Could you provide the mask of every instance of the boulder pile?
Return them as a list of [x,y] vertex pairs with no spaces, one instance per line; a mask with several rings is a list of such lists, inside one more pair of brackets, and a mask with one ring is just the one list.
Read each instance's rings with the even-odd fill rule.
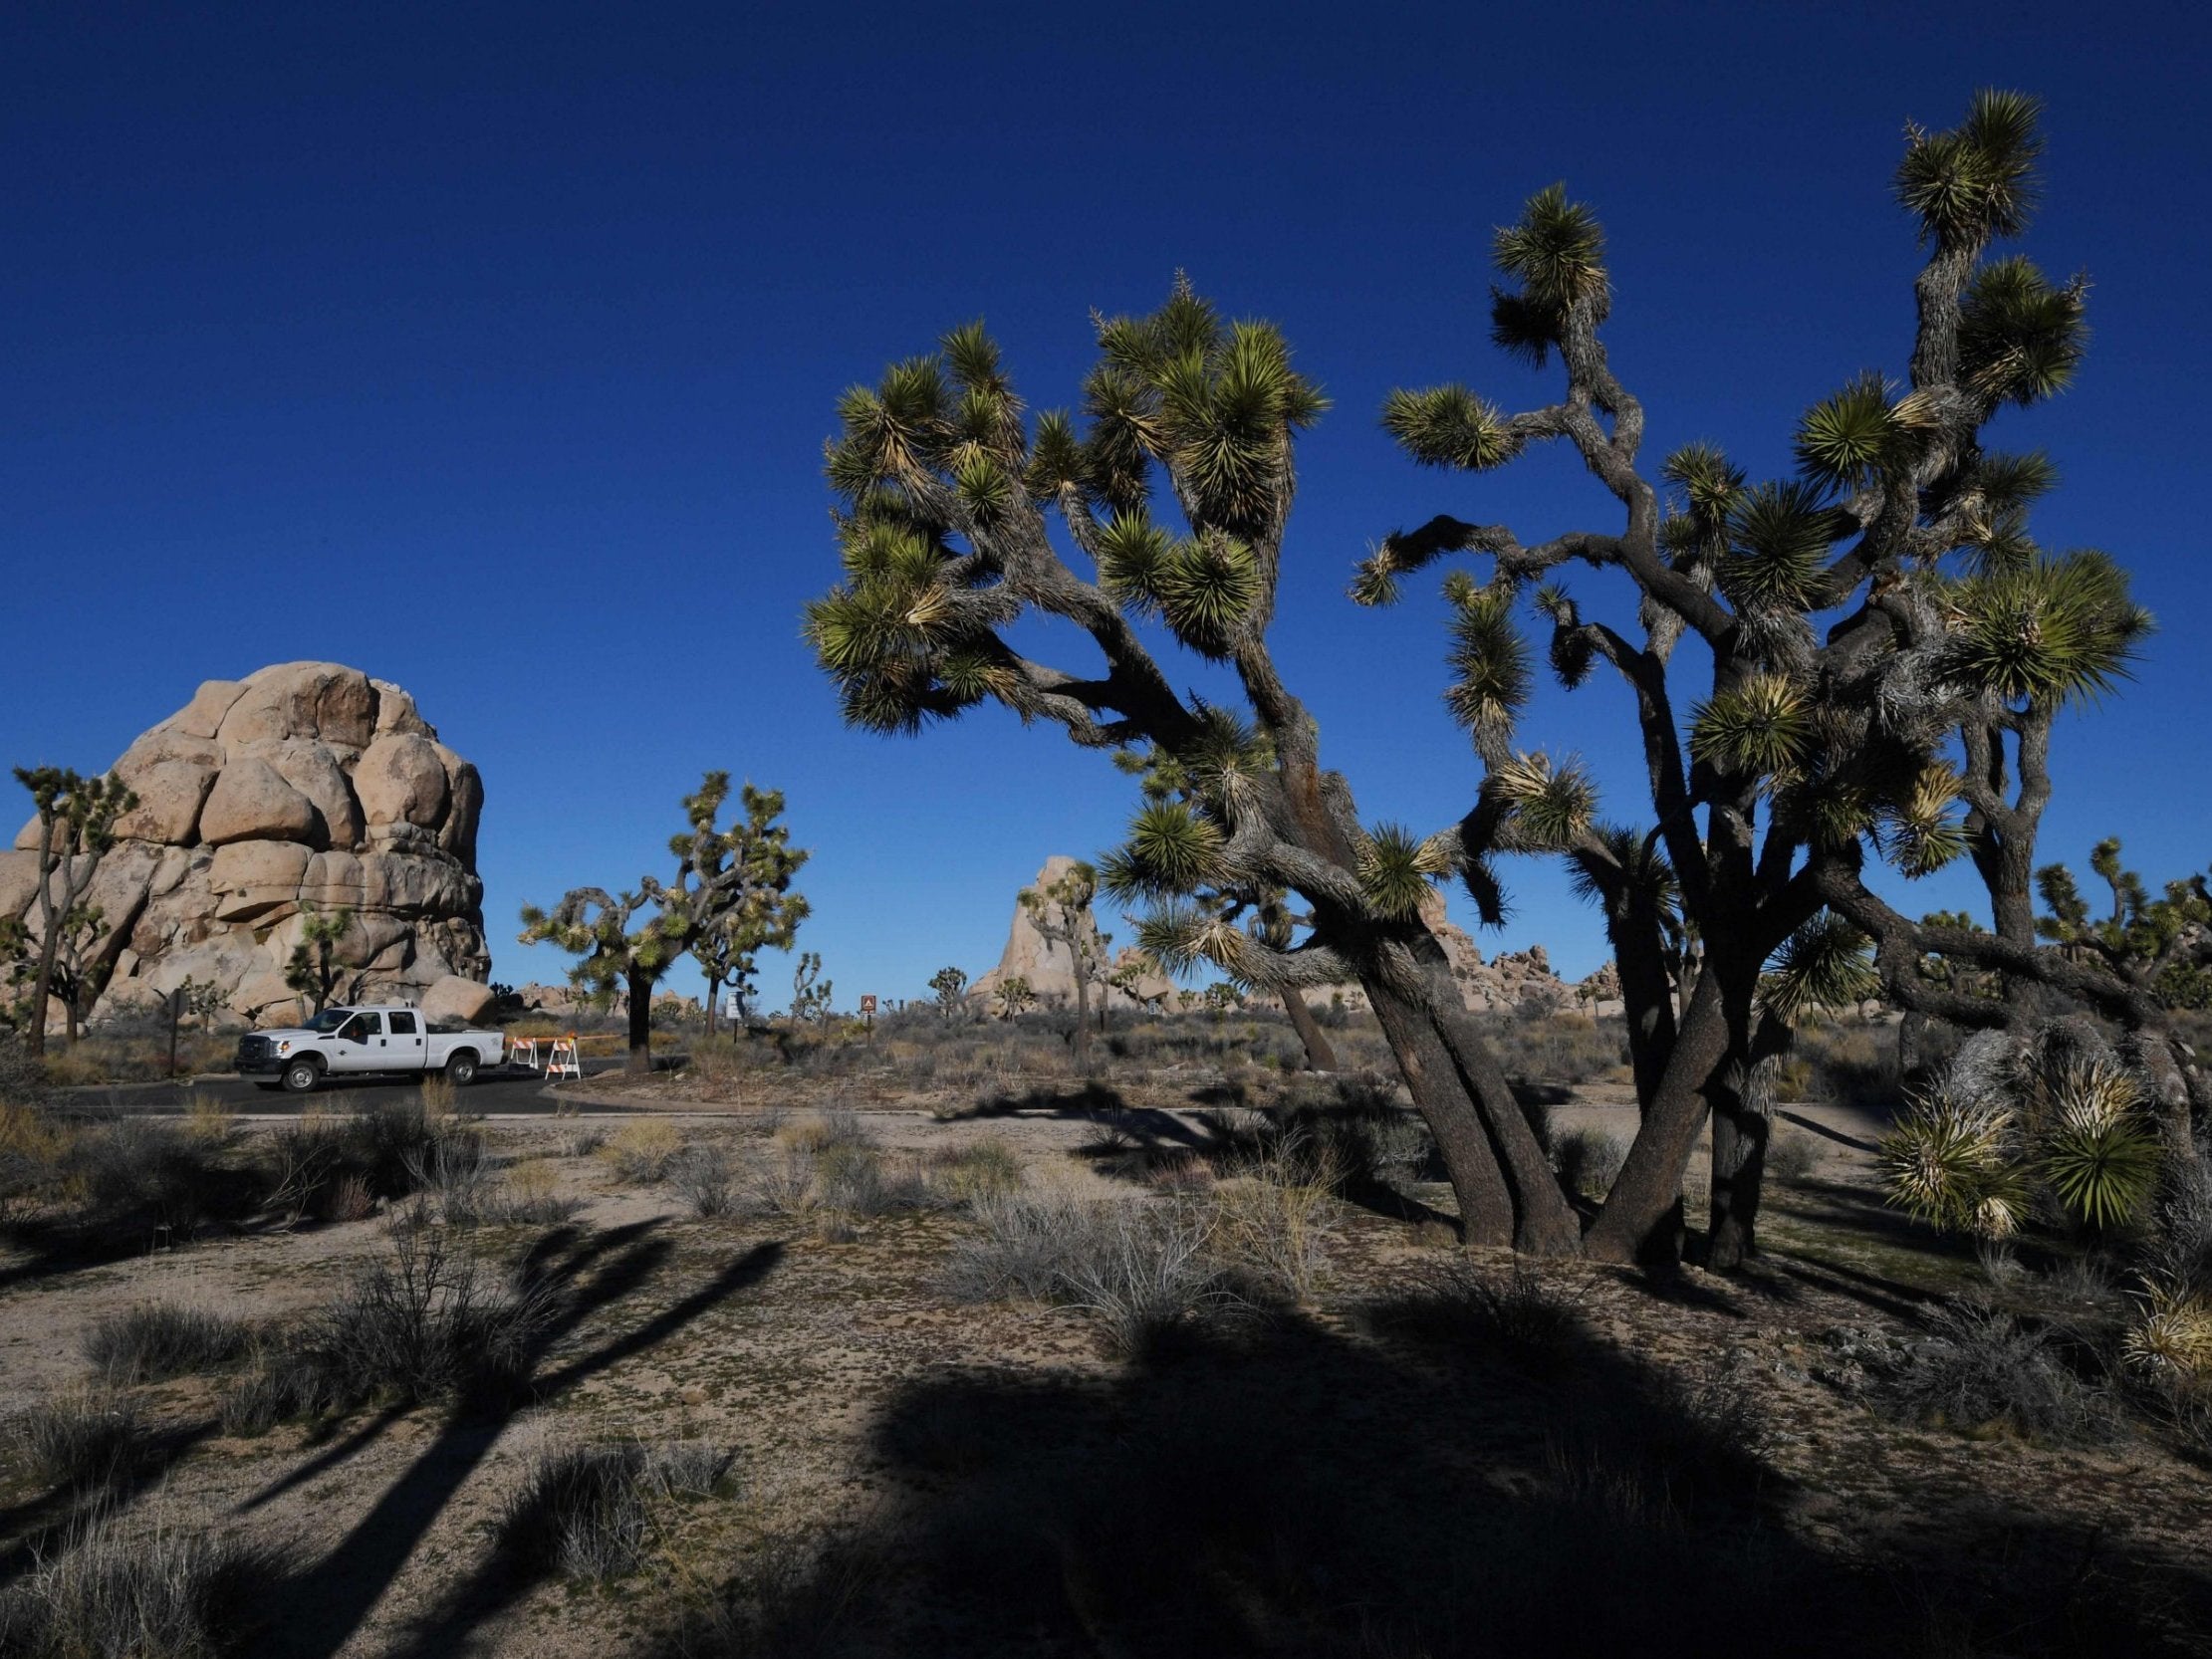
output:
[[[251,1021],[293,1017],[299,1006],[284,973],[309,912],[351,910],[355,919],[332,953],[349,971],[344,994],[417,1002],[434,1017],[475,1018],[491,1003],[475,844],[484,792],[477,768],[440,742],[406,691],[337,663],[301,662],[265,667],[241,680],[205,682],[186,706],[132,742],[113,770],[138,795],[88,893],[109,930],[99,947],[114,969],[96,1014],[153,1005],[186,979],[217,988],[231,1013]],[[0,911],[38,927],[36,819],[0,856]]]

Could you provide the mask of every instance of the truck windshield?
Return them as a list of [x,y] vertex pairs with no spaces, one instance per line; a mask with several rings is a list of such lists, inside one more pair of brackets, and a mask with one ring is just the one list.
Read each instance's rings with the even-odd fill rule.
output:
[[342,1008],[330,1008],[315,1017],[305,1029],[320,1034],[333,1034],[352,1017],[353,1010]]

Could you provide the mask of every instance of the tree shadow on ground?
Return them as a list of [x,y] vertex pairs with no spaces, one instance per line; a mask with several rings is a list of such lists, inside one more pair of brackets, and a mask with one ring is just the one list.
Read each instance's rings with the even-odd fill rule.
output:
[[[703,1285],[637,1325],[553,1368],[545,1368],[553,1350],[592,1316],[635,1294],[666,1262],[670,1248],[647,1221],[597,1235],[569,1226],[551,1231],[528,1252],[517,1277],[529,1290],[557,1298],[558,1312],[535,1337],[528,1383],[510,1398],[466,1400],[370,1509],[323,1558],[285,1583],[276,1598],[278,1632],[262,1651],[305,1659],[325,1659],[346,1645],[404,1568],[418,1543],[489,1453],[518,1413],[665,1340],[704,1312],[766,1277],[782,1257],[781,1243],[762,1242],[729,1261]],[[416,1629],[417,1652],[458,1653],[474,1625],[512,1599],[494,1580],[473,1581]],[[374,1439],[374,1432],[353,1436],[341,1449],[353,1456]],[[297,1473],[276,1485],[298,1485]]]
[[132,1445],[123,1466],[105,1481],[83,1487],[64,1485],[0,1510],[0,1538],[11,1540],[0,1551],[0,1588],[5,1586],[61,1552],[87,1526],[122,1514],[164,1482],[170,1470],[216,1431],[215,1421],[205,1420],[165,1429]]
[[1294,1317],[1237,1329],[1188,1328],[1118,1375],[1092,1379],[1009,1369],[945,1371],[905,1386],[877,1416],[865,1457],[887,1488],[856,1524],[799,1549],[769,1550],[655,1651],[662,1656],[1102,1656],[1468,1659],[1568,1651],[1651,1655],[2002,1652],[2033,1659],[2184,1653],[2188,1620],[2212,1614],[2203,1569],[2120,1557],[2079,1535],[2006,1516],[1913,1554],[1910,1568],[1822,1546],[1784,1525],[1791,1494],[1759,1456],[1750,1382],[1674,1378],[1597,1337],[1571,1307],[1467,1297],[1444,1284],[1367,1310],[1362,1336]]

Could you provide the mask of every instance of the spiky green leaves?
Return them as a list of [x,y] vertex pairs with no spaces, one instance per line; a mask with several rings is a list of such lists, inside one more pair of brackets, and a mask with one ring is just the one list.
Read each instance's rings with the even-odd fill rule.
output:
[[1419,390],[1395,388],[1386,397],[1380,424],[1416,462],[1423,465],[1479,472],[1501,465],[1519,453],[1524,443],[1497,408],[1458,383]]
[[1960,378],[1989,405],[2009,401],[2026,406],[2067,386],[2087,350],[2086,285],[2080,280],[2055,288],[2027,257],[2015,257],[1993,262],[1977,272],[1962,301],[1958,338]]
[[1469,731],[1478,752],[1487,760],[1502,758],[1530,689],[1528,650],[1512,615],[1515,587],[1505,581],[1478,586],[1457,573],[1444,586],[1453,610],[1446,663],[1454,679],[1444,698],[1455,718]]
[[2153,626],[2149,613],[2131,601],[2126,573],[2102,552],[2085,550],[1968,580],[1951,590],[1946,610],[1946,669],[1956,682],[2015,704],[2053,706],[2100,695],[2126,674],[2137,647]]
[[1381,824],[1368,831],[1358,850],[1356,875],[1363,897],[1375,915],[1395,921],[1416,916],[1434,878],[1449,872],[1453,865],[1452,851],[1439,836],[1424,840],[1397,824]]
[[1729,551],[1720,563],[1719,578],[1723,592],[1738,605],[1776,610],[1802,609],[1815,602],[1829,550],[1850,521],[1824,503],[1820,491],[1808,482],[1766,483],[1748,491],[1738,491],[1728,521]]
[[1808,411],[1799,423],[1794,446],[1798,464],[1807,477],[1827,486],[1853,489],[1868,485],[1909,459],[1909,434],[1894,418],[1885,384],[1879,374],[1867,372],[1854,377],[1845,386]]
[[1751,674],[1697,706],[1693,713],[1690,746],[1693,757],[1725,773],[1758,777],[1795,774],[1810,754],[1816,734],[1813,710],[1805,691],[1785,674],[1764,672]]
[[1915,1102],[1879,1144],[1878,1165],[1889,1202],[1944,1231],[1966,1231],[1988,1238],[2005,1238],[2017,1230],[2028,1209],[2027,1184],[2007,1148],[2008,1114],[1939,1093]]
[[1218,659],[1232,654],[1239,630],[1262,595],[1263,578],[1255,552],[1244,543],[1216,531],[1176,543],[1159,563],[1155,591],[1159,612],[1182,643],[1208,657]]
[[1557,763],[1543,753],[1514,754],[1490,765],[1483,790],[1487,799],[1506,809],[1497,831],[1497,845],[1519,851],[1555,851],[1565,849],[1590,830],[1598,804],[1597,790],[1582,766],[1574,761]]
[[1962,790],[1961,779],[1947,766],[1933,761],[1919,771],[1911,785],[1884,815],[1881,837],[1883,853],[1906,876],[1917,879],[1944,867],[1966,851],[1964,825],[1950,813]]
[[1540,321],[1552,321],[1549,338],[1557,340],[1559,323],[1574,306],[1588,303],[1601,319],[1609,305],[1609,283],[1603,262],[1604,236],[1598,221],[1588,205],[1569,200],[1564,183],[1555,183],[1529,199],[1517,223],[1496,229],[1492,240],[1493,261],[1501,272],[1519,283],[1520,308],[1503,320],[1516,342],[1527,342]]
[[1140,511],[1115,513],[1098,532],[1097,554],[1101,588],[1116,602],[1138,613],[1156,612],[1160,606],[1165,569],[1175,546],[1172,538]]
[[1221,879],[1225,839],[1221,827],[1208,816],[1183,802],[1156,802],[1146,806],[1130,824],[1125,842],[1104,861],[1101,882],[1111,897],[1157,899],[1190,894]]
[[2159,1161],[2159,1140],[2142,1110],[2143,1097],[2133,1078],[2107,1060],[2079,1062],[2062,1069],[2050,1088],[2057,1113],[2042,1139],[2040,1172],[2068,1211],[2093,1227],[2108,1228],[2125,1222],[2140,1212],[2155,1186]]
[[1966,120],[1954,130],[1933,134],[1913,133],[1895,181],[1900,202],[1919,217],[1924,237],[1950,248],[1977,246],[1987,238],[2016,236],[2027,226],[2036,198],[2034,167],[2043,147],[2039,131],[2040,102],[2024,94],[1986,89],[1975,94]]
[[1875,995],[1880,987],[1867,937],[1841,917],[1826,911],[1794,932],[1777,953],[1761,984],[1760,995],[1764,1007],[1785,1023],[1795,1025],[1815,1011],[1846,1009]]

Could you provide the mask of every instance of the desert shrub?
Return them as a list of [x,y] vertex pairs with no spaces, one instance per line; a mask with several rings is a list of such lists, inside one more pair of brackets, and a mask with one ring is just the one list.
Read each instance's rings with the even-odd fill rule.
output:
[[673,1125],[661,1120],[640,1120],[624,1126],[606,1143],[605,1153],[624,1179],[641,1184],[656,1184],[665,1177],[670,1163],[682,1149],[681,1137]]
[[391,1257],[367,1269],[347,1292],[308,1320],[305,1329],[270,1353],[224,1404],[223,1421],[230,1433],[251,1433],[288,1417],[341,1415],[376,1400],[406,1405],[436,1401],[457,1405],[511,1398],[527,1384],[537,1341],[553,1309],[542,1291],[494,1284],[473,1257],[452,1253],[440,1228],[399,1231]]
[[81,1388],[61,1391],[42,1399],[16,1416],[11,1429],[31,1478],[44,1487],[91,1491],[117,1483],[129,1473],[145,1450],[145,1432],[135,1409],[126,1399],[106,1390]]
[[0,1099],[0,1224],[13,1224],[26,1219],[40,1206],[60,1196],[64,1159],[70,1137],[48,1113],[28,1103]]
[[747,1161],[744,1170],[745,1200],[748,1206],[770,1215],[787,1216],[804,1213],[813,1203],[815,1176],[814,1159],[799,1147],[778,1143],[765,1158]]
[[1890,1384],[1898,1405],[1917,1420],[1970,1432],[1999,1426],[2021,1435],[2063,1443],[2091,1443],[2112,1437],[2112,1405],[2107,1395],[2085,1384],[2047,1331],[2009,1312],[1956,1301],[1934,1314],[1928,1338],[1908,1346]]
[[500,1527],[500,1547],[530,1563],[572,1579],[603,1582],[632,1571],[642,1558],[652,1534],[651,1505],[660,1496],[693,1497],[711,1495],[724,1482],[731,1460],[727,1451],[694,1441],[652,1450],[631,1441],[618,1444],[554,1448],[541,1455],[522,1488],[509,1505]]
[[1585,1350],[1590,1334],[1579,1302],[1525,1267],[1501,1274],[1482,1271],[1461,1260],[1417,1271],[1409,1289],[1361,1309],[1360,1323],[1376,1335],[1414,1340],[1460,1359],[1498,1364],[1531,1377],[1550,1379],[1566,1374]]
[[1795,1130],[1778,1130],[1771,1133],[1766,1152],[1766,1170],[1776,1180],[1794,1184],[1808,1179],[1824,1160],[1823,1147],[1811,1136]]
[[1899,1071],[1895,1033],[1891,1028],[1828,1022],[1811,1024],[1797,1034],[1794,1058],[1803,1063],[1802,1074],[1791,1079],[1799,1084],[1789,1095],[1831,1105],[1888,1108],[1903,1096],[1903,1081]]
[[225,1167],[211,1148],[186,1133],[176,1121],[132,1114],[84,1125],[63,1139],[58,1172],[73,1223],[98,1231],[165,1232],[171,1240],[186,1238],[204,1222],[242,1208],[238,1173]]
[[249,1323],[205,1308],[174,1304],[146,1304],[102,1319],[87,1332],[83,1345],[86,1357],[112,1384],[151,1381],[226,1365],[246,1354],[253,1336]]
[[261,1140],[267,1205],[291,1219],[359,1219],[369,1209],[363,1199],[401,1199],[423,1187],[446,1164],[466,1157],[471,1146],[481,1149],[473,1132],[432,1121],[417,1102],[392,1099],[345,1113],[311,1109],[275,1128]]
[[485,1208],[486,1219],[509,1225],[548,1226],[564,1222],[576,1214],[580,1202],[557,1194],[558,1177],[550,1163],[544,1158],[523,1158],[508,1169],[504,1181],[494,1189]]
[[817,1201],[821,1207],[851,1217],[863,1217],[934,1208],[942,1201],[923,1170],[911,1160],[887,1161],[872,1143],[834,1142],[815,1155]]
[[508,1508],[500,1527],[500,1546],[533,1565],[578,1580],[605,1581],[631,1571],[640,1561],[650,1537],[651,1468],[643,1448],[633,1443],[561,1448],[543,1455]]
[[574,1158],[592,1156],[607,1144],[608,1132],[596,1125],[576,1125],[562,1130],[557,1140],[561,1155]]
[[1230,1288],[1216,1258],[1211,1219],[1198,1205],[1179,1202],[1112,1205],[1095,1226],[1082,1232],[1062,1271],[1059,1299],[1096,1319],[1107,1350],[1123,1357],[1142,1357],[1158,1350],[1189,1325],[1244,1305]]
[[932,1160],[932,1172],[938,1185],[953,1200],[967,1204],[1016,1191],[1022,1184],[1023,1168],[1020,1156],[1011,1143],[997,1136],[987,1136],[962,1147],[942,1149]]
[[1564,1186],[1571,1192],[1601,1198],[1617,1177],[1627,1154],[1627,1145],[1619,1136],[1592,1127],[1579,1127],[1558,1137],[1554,1149],[1554,1159]]
[[1270,1300],[1305,1301],[1311,1295],[1322,1258],[1320,1224],[1332,1198],[1329,1186],[1255,1177],[1216,1186],[1210,1211],[1212,1255],[1228,1270],[1241,1294]]
[[984,1302],[1017,1298],[1041,1302],[1054,1300],[1072,1278],[1075,1261],[1092,1250],[1092,1236],[1101,1230],[1100,1208],[1058,1192],[1007,1195],[979,1200],[973,1206],[980,1232],[955,1244],[944,1275],[945,1290],[959,1302]]
[[408,1186],[416,1195],[416,1204],[402,1219],[405,1227],[419,1226],[434,1214],[446,1224],[466,1228],[491,1218],[497,1200],[493,1189],[491,1159],[481,1136],[469,1130],[436,1135],[416,1150],[408,1168]]
[[1489,1031],[1507,1074],[1518,1081],[1576,1083],[1603,1076],[1624,1061],[1625,1025],[1613,1018],[1599,1022],[1579,1013],[1559,1012],[1528,1018],[1509,1018],[1489,1023]]
[[14,1032],[0,1028],[0,1107],[36,1107],[46,1102],[51,1086],[45,1071],[38,1059],[30,1055],[21,1036]]
[[727,1151],[719,1145],[695,1145],[686,1149],[667,1164],[667,1180],[698,1218],[709,1219],[730,1215],[737,1202],[737,1172]]
[[834,1106],[825,1109],[811,1119],[787,1127],[783,1132],[789,1143],[815,1156],[847,1148],[873,1148],[877,1143],[877,1136],[858,1112],[847,1106]]
[[230,1534],[161,1528],[126,1538],[114,1520],[98,1520],[81,1531],[61,1553],[47,1560],[0,1599],[0,1651],[33,1659],[201,1659],[253,1651],[253,1609],[277,1574],[278,1564],[267,1550]]
[[457,1113],[459,1102],[458,1089],[451,1079],[439,1072],[423,1075],[417,1087],[422,1113],[432,1123],[453,1117]]

